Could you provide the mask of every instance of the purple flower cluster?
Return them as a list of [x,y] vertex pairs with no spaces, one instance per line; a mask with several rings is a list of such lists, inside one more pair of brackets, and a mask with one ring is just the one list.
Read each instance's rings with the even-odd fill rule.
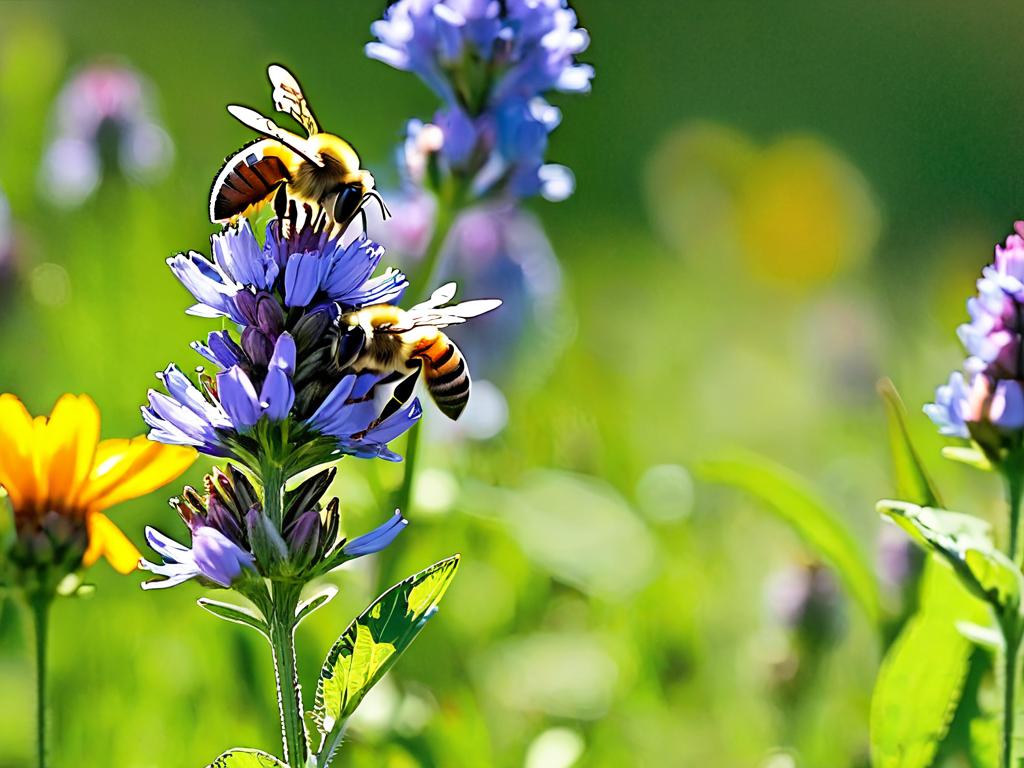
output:
[[969,354],[962,371],[954,372],[947,383],[937,389],[935,402],[925,406],[924,410],[944,435],[976,441],[991,457],[996,458],[1004,450],[1019,447],[1024,437],[1024,361],[1022,343],[1024,328],[1024,222],[1016,222],[1014,234],[1008,237],[1004,245],[996,247],[994,263],[986,267],[977,283],[978,295],[970,299],[967,305],[971,320],[958,328],[958,336]]
[[253,486],[243,474],[229,465],[225,471],[216,468],[205,479],[205,495],[188,486],[181,497],[170,500],[191,533],[192,547],[188,548],[152,528],[146,530],[147,542],[164,562],[154,563],[143,560],[140,567],[161,577],[142,585],[148,589],[172,587],[193,577],[210,586],[246,590],[245,578],[252,576],[270,578],[309,579],[326,572],[352,559],[377,552],[389,545],[408,523],[398,512],[376,529],[350,541],[340,536],[340,517],[338,499],[333,498],[325,504],[320,503],[336,474],[333,468],[322,471],[288,494],[280,523],[270,520]]
[[192,446],[209,455],[233,457],[254,466],[265,445],[260,442],[266,429],[277,427],[293,447],[305,446],[288,470],[297,471],[327,460],[335,453],[399,460],[386,444],[409,428],[421,416],[418,400],[410,399],[384,417],[375,391],[379,376],[342,370],[333,364],[338,337],[338,314],[370,304],[398,302],[407,284],[403,273],[391,269],[375,277],[384,249],[362,235],[348,243],[311,223],[297,229],[274,219],[267,227],[265,242],[261,247],[247,221],[212,236],[212,261],[197,253],[180,254],[168,260],[171,270],[197,301],[188,311],[198,316],[227,318],[241,328],[237,342],[227,330],[210,333],[205,343],[195,342],[193,348],[216,368],[213,376],[202,372],[198,385],[172,364],[159,377],[167,393],[151,390],[143,415],[155,441]]
[[416,73],[444,102],[430,124],[410,121],[402,159],[410,182],[422,185],[436,170],[466,181],[471,197],[527,197],[538,193],[550,200],[561,200],[573,193],[574,181],[568,167],[544,163],[549,134],[558,126],[562,115],[543,96],[550,91],[588,92],[594,69],[575,58],[587,48],[590,38],[565,0],[398,0],[371,29],[377,40],[366,45],[366,54],[401,70]]

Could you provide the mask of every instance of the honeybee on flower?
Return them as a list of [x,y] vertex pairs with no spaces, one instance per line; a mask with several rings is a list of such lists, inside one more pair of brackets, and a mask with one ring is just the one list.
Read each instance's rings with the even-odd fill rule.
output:
[[382,215],[387,216],[387,209],[374,187],[373,175],[361,168],[360,156],[349,143],[340,137],[322,130],[295,77],[281,65],[271,65],[268,69],[276,110],[289,115],[302,125],[307,134],[306,139],[283,128],[253,109],[237,105],[228,106],[229,114],[264,137],[248,144],[227,159],[214,181],[210,199],[210,217],[212,222],[226,224],[253,212],[277,194],[282,201],[288,196],[302,202],[319,206],[330,219],[344,229],[361,210],[366,201],[372,199],[379,204]]

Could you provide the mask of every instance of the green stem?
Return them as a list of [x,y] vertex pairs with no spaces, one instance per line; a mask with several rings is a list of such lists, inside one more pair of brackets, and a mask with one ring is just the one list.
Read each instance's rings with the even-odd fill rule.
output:
[[47,712],[46,681],[49,610],[52,600],[49,594],[37,594],[29,597],[29,607],[32,619],[35,643],[35,658],[37,694],[36,698],[37,710],[37,768],[46,768],[46,726]]
[[[463,196],[460,185],[452,182],[437,197],[437,209],[432,235],[421,262],[411,283],[411,294],[417,297],[426,296],[427,291],[433,289],[437,280],[442,266],[441,255],[452,225],[461,208]],[[410,511],[417,461],[420,427],[419,422],[409,430],[404,461],[404,468],[402,482],[395,496],[395,507],[406,513]]]
[[426,296],[428,291],[433,289],[438,278],[442,264],[441,255],[451,227],[462,206],[462,194],[453,181],[436,197],[437,207],[433,230],[421,262],[411,277],[410,284],[410,294],[418,299]]
[[1021,564],[1021,557],[1019,535],[1022,494],[1024,489],[1024,463],[1019,459],[1015,461],[1008,461],[1005,472],[1009,510],[1009,545],[1008,554],[1013,561],[1019,565]]
[[1015,700],[1017,671],[1018,639],[1007,636],[1007,646],[1004,650],[1004,715],[1002,741],[1002,768],[1012,768],[1013,764],[1014,740],[1014,728],[1016,717]]
[[420,429],[420,423],[416,422],[409,431],[406,446],[404,461],[404,471],[401,484],[395,497],[394,507],[401,510],[404,514],[408,513],[412,500],[412,495],[419,441]]
[[301,688],[298,677],[294,642],[295,614],[300,590],[292,585],[275,584],[272,610],[269,619],[269,635],[275,670],[285,763],[300,768],[305,764],[307,753],[307,740],[303,715]]
[[264,492],[264,510],[266,514],[280,529],[283,523],[284,512],[283,503],[284,491],[286,479],[284,469],[281,465],[273,462],[266,462],[262,468],[262,481]]
[[[1007,768],[1013,767],[1014,751],[1014,735],[1016,716],[1016,696],[1018,677],[1018,661],[1022,636],[1018,616],[1000,617],[1004,640],[1003,699],[1002,767]],[[1008,457],[1003,466],[1003,473],[1006,483],[1009,512],[1009,538],[1007,554],[1014,563],[1021,565],[1020,538],[1020,521],[1022,494],[1024,486],[1024,452],[1016,451]]]

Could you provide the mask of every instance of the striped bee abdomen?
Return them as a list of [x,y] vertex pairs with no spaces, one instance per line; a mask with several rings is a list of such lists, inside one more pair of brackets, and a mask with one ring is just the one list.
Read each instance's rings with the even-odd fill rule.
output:
[[454,420],[458,419],[469,400],[471,384],[470,374],[464,358],[456,346],[445,334],[437,331],[435,335],[420,342],[412,352],[411,357],[421,359],[423,363],[423,373],[427,388],[437,406],[445,415]]
[[229,158],[215,180],[211,191],[210,216],[213,222],[225,222],[245,212],[251,207],[265,201],[281,183],[290,181],[290,173],[280,157],[265,152],[274,142],[267,140],[259,140],[245,147]]

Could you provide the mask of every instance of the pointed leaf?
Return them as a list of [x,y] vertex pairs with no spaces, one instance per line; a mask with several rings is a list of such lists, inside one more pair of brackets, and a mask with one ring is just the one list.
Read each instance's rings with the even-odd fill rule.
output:
[[889,437],[897,494],[901,498],[923,506],[943,507],[939,494],[912,443],[906,422],[907,416],[905,407],[893,383],[888,379],[883,379],[877,386],[886,408]]
[[873,693],[870,716],[870,739],[873,768],[929,768],[956,712],[967,674],[973,644],[958,629],[960,623],[983,623],[989,615],[983,603],[966,591],[953,574],[933,557],[929,559],[922,581],[921,608],[906,624],[883,660]]
[[255,612],[245,607],[200,597],[197,602],[199,606],[216,616],[225,620],[245,625],[253,628],[267,636],[269,631],[264,619]]
[[228,751],[217,758],[205,768],[289,768],[286,764],[279,759],[267,753],[257,750],[236,748]]
[[323,737],[320,755],[330,757],[346,721],[369,690],[390,668],[423,628],[451,583],[459,562],[459,554],[437,563],[397,584],[382,595],[357,618],[338,639],[328,654],[320,674],[313,717]]
[[990,603],[1004,616],[1015,614],[1019,608],[1024,576],[1008,557],[994,547],[991,539],[990,526],[984,521],[969,515],[919,506],[904,502],[885,500],[878,503],[879,512],[887,516],[951,564],[964,585],[977,596]]
[[989,471],[993,470],[993,466],[989,460],[982,451],[974,447],[954,446],[947,446],[942,449],[942,456],[950,460],[965,464],[982,470]]
[[871,621],[877,624],[881,613],[879,592],[871,565],[852,534],[842,524],[838,515],[822,502],[798,475],[761,457],[751,456],[705,462],[700,469],[702,476],[709,481],[731,485],[749,492],[760,499],[784,522],[791,526],[812,549],[834,568],[854,599],[858,602]]
[[312,613],[333,599],[338,592],[338,587],[328,584],[307,600],[301,603],[296,610],[296,626]]

